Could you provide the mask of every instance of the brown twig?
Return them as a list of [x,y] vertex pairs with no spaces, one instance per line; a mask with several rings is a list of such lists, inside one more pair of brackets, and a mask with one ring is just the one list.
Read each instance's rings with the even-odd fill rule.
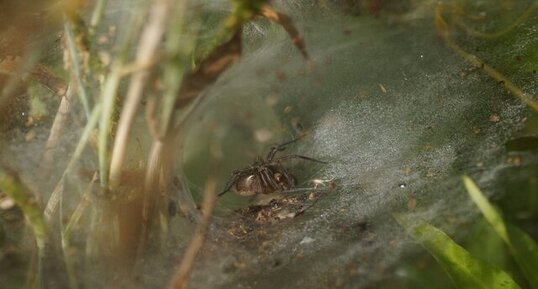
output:
[[241,36],[242,29],[237,29],[231,39],[215,48],[212,53],[200,62],[196,70],[185,75],[181,85],[175,105],[176,108],[181,108],[185,106],[200,95],[206,88],[215,83],[218,78],[227,68],[238,60],[240,56],[242,43]]
[[453,12],[454,7],[442,4],[438,4],[435,9],[435,24],[439,35],[445,42],[447,46],[464,59],[475,67],[480,69],[491,78],[503,85],[506,90],[507,90],[523,102],[538,112],[538,102],[534,100],[532,96],[525,93],[520,88],[501,73],[491,66],[487,64],[477,56],[464,50],[452,39],[450,31],[449,25],[445,20],[442,13],[449,12]]
[[215,205],[217,198],[216,190],[217,188],[215,174],[210,174],[206,182],[204,194],[204,198],[201,210],[202,210],[202,216],[197,226],[193,237],[185,252],[180,264],[173,277],[169,289],[183,289],[187,287],[190,272],[191,272],[196,256],[202,247],[208,230]]

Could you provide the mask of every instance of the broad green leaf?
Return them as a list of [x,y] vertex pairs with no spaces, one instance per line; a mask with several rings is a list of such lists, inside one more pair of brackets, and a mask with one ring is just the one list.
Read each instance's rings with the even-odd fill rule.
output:
[[433,256],[454,282],[456,288],[477,289],[495,289],[520,288],[507,273],[480,260],[473,257],[462,247],[457,244],[448,236],[440,230],[424,221],[416,220],[400,215],[394,215],[397,220],[417,242],[418,242]]
[[492,206],[487,199],[473,181],[468,177],[464,175],[463,179],[465,186],[471,198],[479,208],[486,219],[493,227],[496,232],[508,246],[510,251],[516,262],[523,272],[528,280],[531,288],[538,289],[538,245],[533,239],[520,229],[508,223],[505,223],[500,213],[496,208]]
[[465,238],[465,243],[463,245],[470,254],[492,265],[504,270],[509,267],[506,265],[512,260],[507,252],[506,247],[502,239],[498,237],[495,231],[484,218],[482,218],[475,223],[469,233]]

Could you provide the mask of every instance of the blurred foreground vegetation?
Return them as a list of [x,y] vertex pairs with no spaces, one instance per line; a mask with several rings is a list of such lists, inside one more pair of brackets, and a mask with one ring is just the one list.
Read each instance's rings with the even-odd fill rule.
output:
[[[287,57],[300,63],[304,75],[330,64],[330,59],[317,59],[311,52],[318,45],[305,37],[310,28],[297,12],[306,7],[321,16],[332,15],[392,29],[413,21],[430,24],[445,49],[465,63],[466,69],[452,72],[454,77],[498,84],[496,89],[523,106],[522,125],[503,147],[503,163],[492,186],[481,190],[466,176],[465,187],[483,215],[455,232],[444,232],[426,220],[397,211],[393,212],[402,229],[433,256],[411,249],[384,279],[364,287],[381,288],[538,288],[538,248],[535,242],[538,238],[538,124],[536,94],[538,88],[538,1],[428,1],[330,0],[293,3],[259,0],[202,1],[170,0],[104,1],[6,1],[0,2],[0,167],[0,288],[139,288],[143,277],[147,288],[187,288],[191,271],[197,271],[196,257],[208,258],[203,241],[219,242],[227,239],[212,231],[226,216],[218,202],[246,207],[245,199],[217,199],[216,194],[229,176],[228,168],[239,168],[244,159],[228,157],[223,151],[229,146],[244,148],[242,158],[249,159],[247,143],[237,131],[251,129],[249,125],[230,119],[230,127],[237,128],[232,142],[223,142],[217,125],[196,135],[210,135],[201,147],[208,149],[202,158],[185,160],[193,151],[187,151],[190,133],[207,111],[205,105],[220,79],[253,51],[275,30],[286,33],[286,41],[293,49]],[[278,132],[264,129],[247,132],[260,148],[279,141],[278,135],[308,138],[311,129],[294,120]],[[359,288],[359,284],[342,280],[358,271],[350,264],[346,273],[319,283],[320,288]],[[176,257],[159,276],[144,272],[154,254]],[[230,113],[264,123],[266,106]],[[242,270],[246,266],[237,260],[224,271]],[[418,202],[410,197],[405,205],[412,214]],[[259,253],[262,257],[265,233],[260,228]],[[277,71],[274,76],[280,83],[287,80],[285,72]],[[241,223],[227,231],[248,233]],[[499,114],[490,114],[489,123],[499,122]],[[325,102],[309,104],[319,109]],[[233,106],[221,106],[221,110],[233,110]],[[472,127],[474,134],[481,134],[480,128]],[[284,115],[294,113],[287,105]],[[262,26],[272,29],[258,33]],[[472,173],[461,169],[460,176]],[[380,81],[380,91],[387,93]]]

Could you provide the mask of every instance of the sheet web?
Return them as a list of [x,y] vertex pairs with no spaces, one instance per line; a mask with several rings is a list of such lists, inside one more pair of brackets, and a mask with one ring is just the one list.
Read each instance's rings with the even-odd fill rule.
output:
[[[504,145],[524,124],[526,107],[483,73],[469,70],[470,66],[446,46],[435,30],[430,1],[415,1],[416,7],[395,24],[382,17],[352,16],[319,5],[322,1],[272,1],[277,9],[289,15],[303,35],[312,61],[305,61],[282,28],[262,19],[248,25],[244,32],[244,52],[239,62],[223,75],[207,92],[206,99],[187,122],[188,130],[181,138],[182,155],[177,158],[184,175],[178,175],[195,199],[200,201],[213,153],[222,155],[217,172],[219,188],[223,187],[233,170],[244,168],[258,155],[264,156],[272,144],[285,142],[305,131],[306,136],[288,147],[282,154],[297,153],[329,162],[322,165],[299,161],[287,163],[291,173],[297,177],[300,187],[308,186],[311,179],[334,180],[336,188],[322,196],[315,205],[299,216],[260,226],[242,238],[231,235],[229,228],[239,221],[254,222],[246,216],[238,217],[237,209],[248,207],[248,199],[230,193],[219,199],[214,220],[206,242],[195,263],[189,288],[369,288],[378,281],[396,276],[395,267],[406,256],[423,251],[408,238],[393,218],[392,213],[414,214],[414,218],[427,220],[457,239],[464,234],[477,215],[461,184],[461,174],[469,174],[487,194],[494,194],[499,175],[507,165]],[[166,288],[196,225],[181,217],[170,219],[168,238],[161,244],[155,244],[142,259],[138,288]],[[51,193],[68,160],[59,158],[46,174],[36,174],[48,127],[36,131],[41,143],[22,145],[14,142],[2,152],[2,160],[21,171],[21,176],[40,176],[43,190]],[[485,49],[481,55],[490,64],[503,63],[536,45],[536,25],[530,25],[522,33],[528,36],[514,42],[514,49]],[[145,156],[152,140],[142,110],[134,128],[138,146],[135,154]],[[124,1],[111,1],[103,22],[119,25],[131,13]],[[224,18],[229,8],[229,1],[222,0],[199,6],[191,17],[213,15]],[[531,68],[525,63],[520,71],[513,72],[515,82],[531,95],[538,95],[538,82],[527,79]],[[81,278],[87,288],[103,288],[99,266],[89,264]],[[75,128],[64,136],[60,150],[70,152],[82,132]],[[73,211],[78,202],[79,196],[66,194],[65,211]],[[81,249],[85,245],[89,228],[73,233]],[[81,160],[81,167],[95,167],[95,155],[89,153]],[[78,192],[84,187],[76,176],[70,176],[68,184]],[[472,50],[473,42],[461,35],[455,37],[465,39]],[[90,223],[89,213],[82,221]],[[206,28],[216,35],[218,29]],[[208,21],[198,25],[220,23]]]
[[[216,139],[223,144],[224,158],[221,182],[225,182],[232,170],[242,168],[257,154],[264,155],[270,144],[288,140],[301,129],[309,133],[289,151],[328,161],[327,165],[291,170],[305,183],[309,178],[334,179],[338,186],[303,215],[265,227],[263,237],[240,240],[228,236],[225,227],[228,217],[223,212],[218,218],[210,239],[193,275],[192,288],[322,288],[336,284],[343,288],[364,288],[390,275],[396,263],[417,248],[393,219],[392,212],[408,213],[429,221],[457,237],[465,234],[466,225],[477,215],[461,184],[461,174],[470,174],[485,188],[494,186],[497,171],[506,167],[503,143],[522,126],[524,106],[487,77],[477,72],[460,76],[469,66],[439,41],[431,17],[417,18],[396,27],[378,20],[308,12],[292,7],[287,7],[305,33],[306,43],[315,65],[305,64],[282,31],[268,25],[258,24],[246,33],[260,33],[243,58],[210,92],[210,100],[204,107],[202,121],[193,127],[186,147],[185,166],[205,159],[198,148],[204,139]],[[228,196],[220,200],[219,211],[228,213],[239,198]],[[256,141],[256,131],[269,131],[271,137],[265,142]],[[215,133],[213,138],[202,132],[210,127]]]

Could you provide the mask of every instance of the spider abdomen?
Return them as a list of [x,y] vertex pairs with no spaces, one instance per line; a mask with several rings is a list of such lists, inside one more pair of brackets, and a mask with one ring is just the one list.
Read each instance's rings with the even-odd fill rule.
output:
[[237,181],[234,186],[234,191],[243,196],[251,196],[260,193],[264,190],[262,186],[259,178],[257,175],[253,174],[242,178]]

